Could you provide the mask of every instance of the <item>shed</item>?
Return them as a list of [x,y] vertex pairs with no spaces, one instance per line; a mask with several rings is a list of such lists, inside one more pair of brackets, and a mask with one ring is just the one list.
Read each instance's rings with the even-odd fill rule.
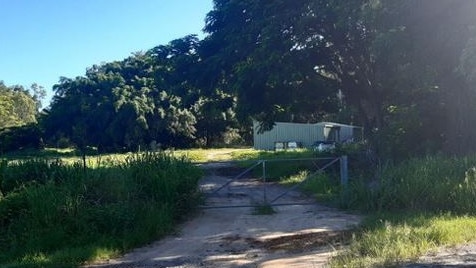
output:
[[274,150],[276,143],[297,142],[306,148],[311,148],[316,141],[334,141],[339,143],[360,140],[362,137],[362,127],[331,122],[322,122],[310,124],[305,123],[275,122],[274,127],[270,130],[259,134],[259,122],[255,121],[253,123],[253,129],[254,149],[261,150]]

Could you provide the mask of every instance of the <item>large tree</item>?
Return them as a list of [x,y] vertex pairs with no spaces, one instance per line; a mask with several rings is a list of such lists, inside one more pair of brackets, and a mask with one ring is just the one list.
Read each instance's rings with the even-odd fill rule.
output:
[[85,76],[73,79],[63,78],[54,86],[55,96],[44,122],[48,135],[58,139],[64,136],[80,147],[91,146],[107,149],[117,149],[124,148],[130,150],[138,149],[141,145],[158,144],[164,147],[186,147],[203,144],[209,145],[221,137],[233,121],[234,97],[223,93],[219,88],[212,90],[202,90],[200,86],[199,72],[200,68],[199,41],[195,36],[187,36],[180,39],[174,40],[168,44],[155,47],[145,52],[137,53],[123,60],[93,66],[88,69]]
[[[226,89],[236,95],[238,99],[238,111],[241,118],[245,119],[250,116],[265,123],[270,123],[277,119],[303,121],[313,121],[338,110],[337,90],[335,81],[323,77],[315,71],[315,67],[326,61],[327,54],[316,57],[299,43],[301,29],[296,27],[299,20],[302,16],[303,1],[215,1],[215,9],[208,14],[205,30],[209,33],[202,46],[204,60],[208,65],[209,77],[218,84],[226,84]],[[306,98],[298,99],[306,94]]]
[[475,147],[474,136],[467,126],[475,120],[469,116],[472,112],[474,93],[462,76],[455,73],[461,64],[461,57],[470,58],[475,17],[474,12],[476,3],[472,1],[386,1],[364,0],[346,1],[310,0],[288,1],[256,1],[216,0],[214,8],[208,15],[205,29],[209,34],[204,43],[209,52],[206,59],[216,75],[215,81],[222,84],[224,79],[238,96],[238,105],[244,113],[264,122],[266,127],[284,116],[302,115],[303,119],[310,115],[324,115],[336,112],[339,102],[351,110],[356,111],[355,117],[362,124],[376,149],[387,155],[408,155],[443,149],[445,145],[462,138],[467,141],[446,147],[456,152]]

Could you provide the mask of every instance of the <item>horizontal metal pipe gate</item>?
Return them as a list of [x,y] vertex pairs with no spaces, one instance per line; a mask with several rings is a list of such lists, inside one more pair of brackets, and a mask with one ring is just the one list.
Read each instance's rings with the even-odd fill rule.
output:
[[[348,181],[348,161],[347,156],[342,156],[340,157],[316,158],[284,159],[265,159],[253,161],[252,160],[251,165],[241,172],[227,181],[222,185],[215,189],[210,193],[206,193],[205,196],[209,197],[217,195],[222,190],[233,183],[243,178],[243,177],[254,169],[261,165],[262,169],[261,179],[263,183],[263,202],[259,205],[227,205],[201,206],[202,209],[224,208],[255,207],[265,205],[275,206],[298,205],[303,205],[314,204],[314,202],[310,203],[278,203],[278,201],[305,183],[315,175],[323,172],[328,168],[337,163],[339,163],[340,182],[343,188],[346,188]],[[268,201],[266,183],[267,178],[266,173],[266,167],[267,163],[276,162],[291,162],[294,161],[310,161],[318,168],[314,172],[310,173],[300,182],[284,191],[276,197]],[[251,161],[230,161],[226,162],[220,162],[194,163],[198,165],[204,165],[227,166],[248,163]],[[328,161],[320,167],[315,163],[318,161]]]

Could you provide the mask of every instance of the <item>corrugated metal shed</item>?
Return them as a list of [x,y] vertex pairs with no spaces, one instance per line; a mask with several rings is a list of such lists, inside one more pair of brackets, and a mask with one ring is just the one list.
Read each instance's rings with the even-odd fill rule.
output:
[[343,142],[348,140],[355,139],[356,135],[360,135],[362,128],[354,126],[330,122],[323,122],[312,124],[281,122],[276,122],[274,127],[270,131],[266,131],[262,133],[258,133],[259,127],[259,123],[254,120],[253,124],[254,134],[253,132],[254,141],[254,148],[260,150],[274,150],[276,142],[287,142],[292,141],[299,142],[303,147],[310,148],[317,141],[331,140],[339,142]]

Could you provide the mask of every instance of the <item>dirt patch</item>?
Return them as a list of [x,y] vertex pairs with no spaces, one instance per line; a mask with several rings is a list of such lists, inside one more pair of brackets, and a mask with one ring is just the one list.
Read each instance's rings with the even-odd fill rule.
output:
[[[251,177],[230,181],[241,169],[228,169],[230,176],[219,176],[208,166],[209,175],[200,182],[200,187],[207,197],[205,205],[209,209],[204,209],[193,219],[180,226],[180,232],[142,248],[137,249],[116,260],[111,260],[106,263],[94,265],[96,267],[320,267],[325,266],[329,259],[347,240],[351,234],[348,230],[360,223],[360,216],[346,213],[314,203],[312,199],[298,192],[289,192],[279,202],[289,204],[285,206],[272,206],[276,213],[264,215],[254,214],[252,205],[260,204],[281,195],[286,189],[275,183],[263,183],[257,178]],[[218,165],[221,169],[226,168]]]
[[211,169],[208,169],[206,175],[209,176],[214,176],[229,177],[233,177],[242,172],[246,170],[245,168],[233,166],[222,166],[220,167],[215,168]]
[[300,252],[318,249],[322,247],[331,246],[338,248],[348,244],[353,233],[345,229],[340,231],[325,231],[314,233],[286,235],[262,241],[253,240],[252,242],[255,246],[262,247],[269,251],[283,250],[292,253]]
[[474,242],[472,243],[468,243],[451,247],[445,247],[438,249],[440,250],[433,251],[419,258],[416,262],[406,264],[401,267],[412,268],[435,267],[476,267],[476,243]]

